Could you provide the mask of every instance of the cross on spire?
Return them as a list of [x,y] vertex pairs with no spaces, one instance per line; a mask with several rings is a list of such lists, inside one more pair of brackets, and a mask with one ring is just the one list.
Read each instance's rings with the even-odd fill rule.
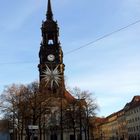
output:
[[48,4],[47,13],[46,15],[47,17],[46,16],[47,20],[53,20],[53,15],[51,5],[51,0],[48,0]]

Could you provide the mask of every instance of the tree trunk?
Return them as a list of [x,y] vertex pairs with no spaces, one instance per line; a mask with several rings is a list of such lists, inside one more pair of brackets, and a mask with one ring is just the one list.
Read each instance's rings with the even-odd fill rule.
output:
[[80,112],[80,140],[82,140],[82,123],[81,114],[81,110]]
[[84,129],[85,136],[85,140],[87,140],[87,129],[85,125],[85,131]]

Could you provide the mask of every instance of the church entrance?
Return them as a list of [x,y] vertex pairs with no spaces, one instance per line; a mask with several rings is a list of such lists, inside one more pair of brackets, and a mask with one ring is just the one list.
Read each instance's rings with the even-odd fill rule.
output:
[[75,140],[75,139],[74,135],[70,135],[70,140]]
[[52,134],[51,136],[51,140],[57,140],[57,135],[56,134]]

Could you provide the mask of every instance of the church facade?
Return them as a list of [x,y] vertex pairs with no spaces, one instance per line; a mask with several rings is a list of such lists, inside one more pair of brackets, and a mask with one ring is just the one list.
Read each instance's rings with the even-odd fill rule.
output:
[[40,48],[39,55],[40,62],[38,66],[39,70],[39,86],[40,94],[41,94],[45,97],[48,102],[48,108],[47,108],[49,113],[44,115],[45,122],[44,125],[45,130],[43,130],[41,139],[46,140],[87,140],[87,129],[83,127],[83,123],[82,121],[85,116],[85,113],[83,113],[82,106],[82,101],[84,105],[84,101],[79,100],[74,98],[65,88],[64,74],[65,66],[63,62],[63,53],[59,39],[59,28],[57,23],[53,18],[53,14],[50,0],[48,0],[48,6],[46,16],[46,20],[42,22],[41,33],[42,31],[42,39]]

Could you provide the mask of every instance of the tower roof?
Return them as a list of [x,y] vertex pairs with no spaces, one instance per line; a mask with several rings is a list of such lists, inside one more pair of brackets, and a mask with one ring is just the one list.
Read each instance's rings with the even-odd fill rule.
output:
[[47,20],[53,20],[53,15],[51,5],[51,0],[48,0],[48,6],[46,16]]

